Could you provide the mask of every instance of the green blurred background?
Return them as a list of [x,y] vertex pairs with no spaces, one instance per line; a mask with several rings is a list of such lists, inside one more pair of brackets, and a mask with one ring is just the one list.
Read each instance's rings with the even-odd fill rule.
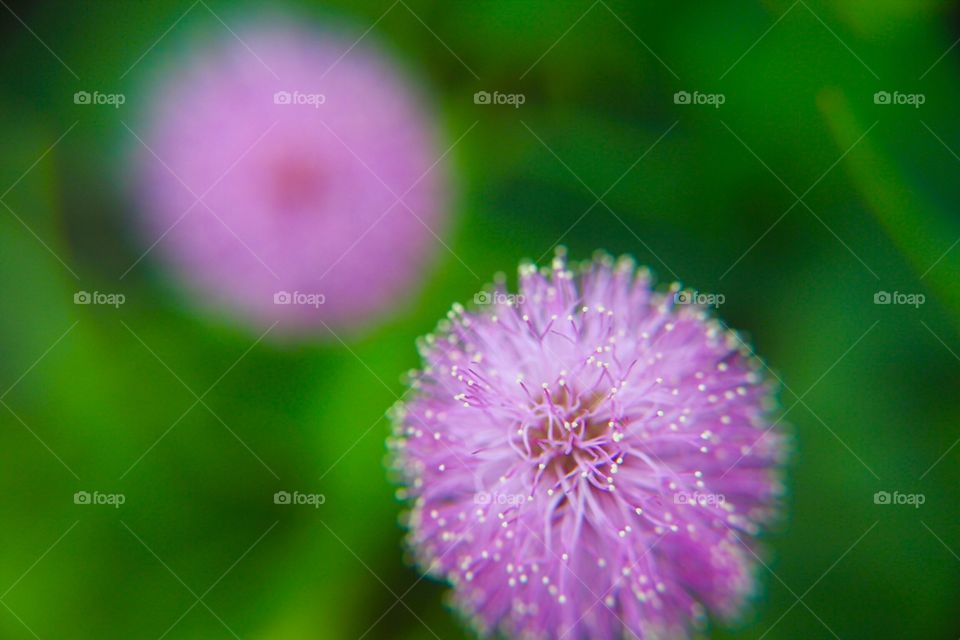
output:
[[[578,259],[598,248],[633,254],[661,278],[725,296],[719,315],[748,336],[784,384],[783,402],[796,442],[786,519],[764,539],[763,590],[739,628],[710,629],[715,638],[957,638],[960,634],[960,412],[956,404],[960,366],[960,119],[959,3],[933,0],[785,0],[664,3],[615,1],[465,2],[434,0],[302,2],[288,5],[321,25],[330,21],[393,50],[435,95],[460,178],[455,222],[423,289],[376,328],[346,343],[279,344],[194,312],[157,262],[149,258],[118,279],[143,251],[119,169],[131,144],[130,109],[75,105],[74,91],[122,92],[134,103],[148,70],[199,29],[223,39],[246,8],[220,0],[3,2],[0,11],[0,326],[0,638],[457,638],[469,635],[443,603],[444,586],[420,578],[403,557],[398,504],[384,468],[387,409],[404,390],[401,374],[419,363],[413,345],[457,301],[468,301],[497,270],[511,272],[520,258],[545,259],[560,242]],[[119,308],[73,304],[77,290],[123,292],[128,302]],[[276,491],[324,494],[320,508],[273,504]],[[474,104],[476,91],[524,94],[521,107]],[[874,504],[877,491],[924,494],[922,506]],[[77,491],[124,495],[121,507],[74,504]],[[923,306],[873,303],[878,291],[924,294]],[[875,103],[878,91],[923,96],[923,105]],[[677,92],[723,95],[723,105],[676,103]]]

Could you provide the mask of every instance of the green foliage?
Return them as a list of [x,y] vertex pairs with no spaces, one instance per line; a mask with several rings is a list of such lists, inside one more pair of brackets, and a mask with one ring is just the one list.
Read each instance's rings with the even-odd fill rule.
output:
[[[439,101],[458,171],[456,218],[419,293],[380,326],[350,340],[294,346],[264,340],[192,310],[158,263],[148,258],[121,281],[120,276],[143,250],[131,230],[136,216],[124,184],[124,155],[135,142],[124,126],[150,73],[192,32],[230,37],[224,26],[246,11],[225,1],[135,3],[113,1],[10,5],[33,33],[4,10],[3,37],[8,62],[0,72],[0,354],[0,528],[0,635],[4,638],[297,638],[424,638],[468,635],[444,604],[443,587],[411,570],[402,546],[401,510],[385,467],[386,412],[404,391],[401,375],[418,363],[413,341],[431,330],[454,301],[467,302],[498,271],[512,272],[520,258],[546,259],[559,241],[578,259],[598,248],[633,254],[661,278],[726,296],[721,318],[746,333],[784,384],[782,399],[795,443],[786,520],[766,540],[761,595],[739,628],[710,630],[719,638],[956,637],[960,541],[958,414],[954,399],[960,371],[960,223],[956,218],[960,140],[956,48],[956,7],[938,2],[716,2],[712,3],[355,1],[292,4],[305,18],[351,30],[394,51]],[[95,87],[129,93],[130,109],[82,109],[71,94]],[[128,302],[119,309],[72,304],[76,291],[123,291]],[[271,496],[294,489],[326,496],[319,508],[284,509]],[[125,494],[122,507],[85,508],[72,500],[76,491]],[[474,92],[524,93],[519,108],[474,104]],[[921,307],[873,304],[877,291],[923,293]],[[925,494],[921,507],[874,504],[877,491]],[[925,95],[922,107],[874,104],[877,91]],[[677,91],[724,95],[721,107],[675,104]]]

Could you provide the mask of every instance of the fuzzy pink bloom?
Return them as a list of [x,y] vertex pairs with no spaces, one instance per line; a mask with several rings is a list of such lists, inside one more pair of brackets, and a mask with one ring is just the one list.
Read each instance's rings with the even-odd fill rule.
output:
[[413,377],[412,399],[398,408],[393,449],[411,503],[409,543],[421,567],[453,585],[455,603],[483,634],[498,629],[517,637],[610,640],[623,637],[682,638],[704,622],[707,609],[725,618],[736,615],[754,587],[754,557],[746,545],[775,510],[785,442],[770,420],[772,388],[742,343],[697,305],[683,304],[676,287],[663,294],[652,290],[649,272],[635,269],[631,260],[601,257],[580,269],[570,269],[561,257],[547,270],[521,265],[519,296],[510,296],[502,286],[477,298],[485,308],[467,311],[457,304],[446,321],[419,345],[425,368]]
[[225,307],[257,326],[281,320],[280,329],[306,331],[326,324],[338,328],[362,324],[413,292],[443,226],[448,199],[435,121],[406,77],[382,53],[332,33],[276,24],[239,30],[239,40],[228,34],[189,53],[153,88],[144,139],[148,149],[139,148],[139,193],[146,220],[148,243],[158,242],[157,249],[206,306]]

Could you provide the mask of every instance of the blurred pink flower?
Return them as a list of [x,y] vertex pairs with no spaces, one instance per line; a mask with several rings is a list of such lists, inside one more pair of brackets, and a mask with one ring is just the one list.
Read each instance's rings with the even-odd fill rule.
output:
[[280,329],[293,332],[353,327],[366,322],[414,290],[443,227],[448,193],[434,119],[407,78],[382,53],[329,32],[277,24],[244,30],[191,52],[154,87],[137,165],[139,195],[146,220],[147,237],[205,307],[226,308],[257,327],[280,319]]

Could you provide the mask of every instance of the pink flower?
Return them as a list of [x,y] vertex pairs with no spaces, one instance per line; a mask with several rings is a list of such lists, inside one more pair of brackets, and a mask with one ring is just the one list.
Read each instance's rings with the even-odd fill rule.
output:
[[772,390],[741,342],[698,306],[681,303],[676,286],[666,293],[653,292],[648,271],[636,271],[631,260],[603,257],[574,270],[560,257],[544,272],[528,264],[520,266],[520,295],[509,295],[502,286],[477,298],[484,308],[468,311],[457,305],[436,333],[419,344],[425,368],[413,377],[412,399],[398,409],[392,447],[411,507],[409,542],[422,568],[452,583],[455,602],[482,633],[499,629],[520,638],[615,639],[631,634],[641,638],[683,637],[704,622],[707,609],[727,618],[736,614],[753,588],[754,556],[746,544],[775,510],[785,443],[768,416]]
[[347,329],[367,322],[413,292],[434,249],[435,234],[442,231],[448,201],[445,171],[440,159],[434,116],[425,109],[409,80],[383,54],[335,34],[276,24],[239,30],[239,39],[230,35],[187,56],[152,91],[150,114],[138,160],[140,199],[146,222],[148,244],[157,241],[157,250],[205,306],[225,307],[257,326],[281,320],[280,329],[303,332],[322,325]]

